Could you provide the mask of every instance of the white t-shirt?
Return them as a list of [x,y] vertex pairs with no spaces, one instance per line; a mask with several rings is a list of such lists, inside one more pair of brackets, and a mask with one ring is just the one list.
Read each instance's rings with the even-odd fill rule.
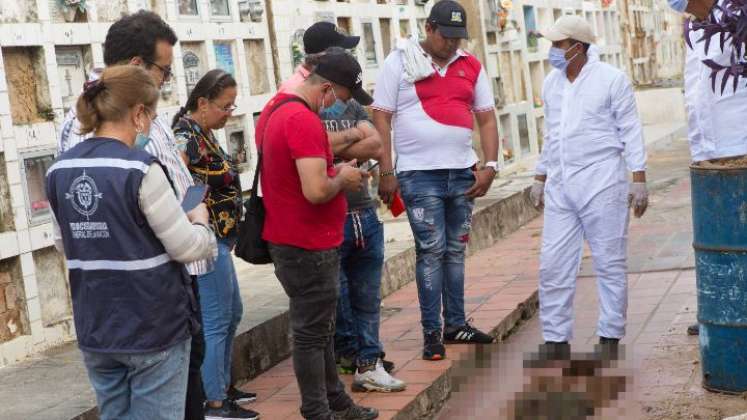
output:
[[443,69],[432,63],[436,72],[428,78],[412,83],[405,81],[401,50],[395,50],[387,58],[377,80],[372,108],[393,114],[393,141],[397,158],[396,167],[398,171],[449,169],[462,169],[471,167],[479,160],[472,147],[473,113],[493,111],[494,97],[486,74],[479,61],[473,56],[461,50]]

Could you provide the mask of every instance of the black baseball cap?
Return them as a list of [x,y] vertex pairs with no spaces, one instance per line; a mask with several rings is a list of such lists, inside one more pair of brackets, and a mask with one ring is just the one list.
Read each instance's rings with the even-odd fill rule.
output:
[[323,78],[346,88],[350,90],[353,98],[359,103],[365,106],[369,105],[373,102],[373,98],[362,88],[362,70],[359,64],[354,57],[346,52],[333,49],[330,50],[319,58],[318,63],[313,72]]
[[343,34],[338,30],[337,26],[332,23],[324,21],[315,23],[306,30],[303,37],[305,54],[315,54],[320,53],[326,50],[330,47],[341,47],[347,49],[351,49],[356,47],[360,41],[360,37],[356,36],[348,36]]
[[467,15],[464,8],[458,2],[450,0],[442,0],[434,5],[429,15],[428,22],[436,24],[439,32],[444,38],[456,38],[467,39],[468,35],[466,27],[467,19]]

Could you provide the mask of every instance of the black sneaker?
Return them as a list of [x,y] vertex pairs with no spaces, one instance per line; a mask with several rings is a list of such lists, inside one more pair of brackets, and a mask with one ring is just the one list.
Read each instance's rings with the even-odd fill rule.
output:
[[395,368],[395,364],[391,361],[385,360],[386,353],[385,352],[381,352],[380,354],[380,358],[382,362],[384,368],[387,373],[392,373]]
[[440,330],[439,330],[428,333],[426,333],[424,337],[424,349],[422,358],[425,360],[436,361],[445,359],[445,347],[442,340],[442,335]]
[[494,337],[484,333],[473,327],[468,322],[465,325],[453,331],[444,333],[444,341],[448,344],[465,344],[469,343],[480,344],[490,344],[494,342]]
[[687,327],[687,335],[691,336],[695,336],[699,335],[699,324],[694,324]]
[[237,404],[227,399],[223,403],[222,407],[218,408],[214,408],[206,405],[204,410],[205,420],[256,420],[260,418],[259,413],[241,407]]
[[375,408],[363,407],[356,404],[352,402],[352,405],[346,409],[341,411],[333,411],[333,420],[369,420],[378,418],[379,414]]
[[227,392],[227,399],[232,401],[238,404],[245,404],[255,402],[257,395],[254,393],[244,392],[235,388],[235,387],[231,386]]

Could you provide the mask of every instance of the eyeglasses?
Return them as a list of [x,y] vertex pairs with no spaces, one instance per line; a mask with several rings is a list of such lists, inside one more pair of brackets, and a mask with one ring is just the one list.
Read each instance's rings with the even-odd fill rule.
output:
[[[220,108],[222,107],[218,107],[220,110],[226,113],[231,113],[237,109],[238,107],[234,104],[230,104]],[[214,101],[210,101],[217,106],[218,106]]]
[[173,75],[173,70],[169,67],[162,67],[159,65],[153,62],[148,61],[144,61],[146,64],[154,66],[159,70],[162,72],[163,76],[164,82],[169,81]]

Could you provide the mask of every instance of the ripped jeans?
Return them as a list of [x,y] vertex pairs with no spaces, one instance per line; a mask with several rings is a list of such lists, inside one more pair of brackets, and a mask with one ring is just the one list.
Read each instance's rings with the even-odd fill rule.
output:
[[409,220],[416,244],[416,275],[421,314],[421,323],[425,333],[442,330],[440,314],[443,298],[443,311],[446,330],[465,326],[464,291],[464,271],[465,251],[469,238],[474,201],[465,196],[465,192],[474,184],[475,178],[472,169],[459,169],[404,171],[397,174],[403,199],[406,206]]

